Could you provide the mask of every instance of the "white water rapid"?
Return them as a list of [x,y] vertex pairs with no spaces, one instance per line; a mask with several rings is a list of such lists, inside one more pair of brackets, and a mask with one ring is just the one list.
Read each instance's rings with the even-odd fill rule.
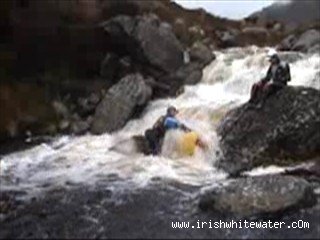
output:
[[[215,153],[218,147],[215,131],[216,124],[227,110],[248,100],[251,85],[258,80],[265,74],[268,67],[268,63],[265,58],[266,49],[254,47],[247,48],[236,48],[216,53],[217,59],[207,66],[203,71],[203,77],[202,82],[194,86],[187,86],[184,93],[176,98],[164,99],[151,102],[144,111],[140,119],[132,120],[121,130],[112,134],[106,134],[99,136],[88,135],[79,137],[64,136],[49,144],[41,144],[31,149],[13,153],[2,157],[1,162],[1,190],[21,190],[33,195],[56,187],[69,187],[75,184],[84,184],[93,185],[99,181],[107,181],[114,178],[114,189],[122,190],[145,187],[152,179],[157,178],[172,180],[192,185],[203,186],[221,181],[226,177],[225,173],[216,170],[213,166],[215,159]],[[211,145],[207,152],[198,150],[194,157],[176,158],[168,149],[174,142],[174,138],[166,138],[164,145],[164,155],[158,157],[133,154],[127,149],[123,149],[123,153],[107,150],[118,142],[137,134],[141,134],[155,122],[159,116],[163,115],[169,105],[174,105],[180,110],[179,117],[186,125],[196,130],[205,141]],[[298,53],[284,53],[282,57],[290,63],[292,80],[289,84],[309,86],[319,89],[320,61],[319,55],[305,55]],[[129,148],[125,144],[122,148]]]

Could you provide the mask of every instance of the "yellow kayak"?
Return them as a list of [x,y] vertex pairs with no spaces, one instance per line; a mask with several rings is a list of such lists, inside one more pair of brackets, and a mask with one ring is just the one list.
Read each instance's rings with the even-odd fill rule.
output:
[[183,155],[187,155],[191,156],[194,154],[197,144],[198,139],[198,135],[196,132],[192,131],[190,132],[184,133],[184,134],[181,139],[179,146],[180,146],[180,151]]

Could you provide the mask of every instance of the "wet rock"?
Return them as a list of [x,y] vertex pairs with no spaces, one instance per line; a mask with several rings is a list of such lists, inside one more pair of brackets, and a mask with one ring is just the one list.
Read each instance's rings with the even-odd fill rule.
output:
[[241,217],[264,216],[262,215],[274,216],[289,210],[296,210],[300,208],[309,207],[316,203],[316,197],[310,184],[305,179],[288,176],[264,176],[234,180],[230,181],[228,185],[214,189],[202,196],[199,206],[203,210],[210,210],[224,214],[233,214]]
[[146,104],[150,98],[152,94],[152,89],[145,83],[145,79],[139,74],[132,74],[127,76],[120,80],[120,82],[110,88],[104,98],[98,106],[95,112],[91,129],[91,132],[95,134],[100,134],[106,132],[111,132],[117,130],[125,125],[125,124],[133,115],[138,108]]
[[83,121],[79,120],[81,121],[76,121],[72,123],[70,129],[71,133],[78,135],[86,133],[90,128],[90,124],[86,121]]
[[92,93],[87,97],[83,97],[78,99],[77,101],[76,112],[83,118],[93,114],[97,106],[100,101],[100,97],[98,93]]
[[220,42],[219,46],[223,48],[238,46],[237,45],[236,33],[235,33],[228,31],[221,32],[223,33],[217,32],[217,33],[220,38]]
[[[184,83],[188,85],[192,85],[196,84],[200,82],[202,78],[202,68],[196,68],[195,70],[189,71],[196,65],[191,65],[186,68],[183,69],[183,71],[184,75],[188,74],[186,78],[183,79],[185,79]],[[190,74],[187,73],[190,71]],[[189,67],[191,68],[188,68]]]
[[192,85],[197,83],[201,81],[202,75],[202,69],[203,69],[201,64],[192,62],[194,63],[190,63],[180,68],[172,77],[173,78],[174,78],[176,82],[184,82],[184,84]]
[[65,105],[65,104],[59,101],[53,101],[52,103],[53,107],[57,114],[64,118],[68,118],[70,115],[70,113],[68,109]]
[[320,43],[320,33],[318,30],[312,29],[305,32],[298,38],[297,42],[293,45],[292,50],[301,51],[305,51],[305,52],[312,48],[314,46]]
[[277,48],[278,50],[285,51],[291,50],[293,46],[297,40],[297,37],[293,34],[290,35],[284,39],[282,41]]
[[70,126],[70,121],[66,120],[62,120],[59,124],[59,130],[63,131],[67,130]]
[[262,109],[250,108],[248,103],[242,105],[228,112],[220,123],[217,131],[220,137],[220,144],[222,155],[217,162],[217,166],[222,168],[232,174],[236,174],[243,170],[247,170],[257,166],[271,164],[282,165],[286,165],[297,162],[302,162],[315,156],[320,156],[320,117],[320,91],[312,88],[300,87],[288,87],[269,97],[264,105]]
[[197,42],[191,47],[190,52],[190,57],[191,61],[198,62],[202,64],[204,66],[208,64],[215,59],[215,56],[209,48],[200,42]]

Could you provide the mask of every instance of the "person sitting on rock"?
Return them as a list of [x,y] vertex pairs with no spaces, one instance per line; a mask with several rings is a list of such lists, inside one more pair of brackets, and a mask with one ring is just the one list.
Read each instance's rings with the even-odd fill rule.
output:
[[178,112],[178,111],[175,107],[171,106],[167,109],[167,111],[166,115],[160,117],[152,127],[151,129],[147,129],[145,132],[145,137],[148,143],[150,149],[153,155],[156,155],[160,153],[161,147],[166,131],[172,129],[180,129],[184,131],[191,131],[190,129],[183,124],[177,120],[176,116]]
[[[275,49],[270,49],[267,55],[268,59],[271,64],[267,72],[267,75],[257,83],[254,84],[251,90],[251,94],[250,98],[249,103],[253,104],[257,104],[258,108],[262,107],[265,101],[268,97],[276,92],[286,86],[291,79],[290,70],[289,64],[283,61],[280,61],[278,54]],[[272,78],[272,83],[267,83],[271,80]]]

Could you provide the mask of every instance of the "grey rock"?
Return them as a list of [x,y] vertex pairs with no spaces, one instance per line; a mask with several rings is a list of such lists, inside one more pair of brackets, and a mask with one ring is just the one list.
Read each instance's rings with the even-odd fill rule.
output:
[[293,34],[292,34],[288,36],[284,39],[283,39],[277,48],[280,50],[285,51],[291,50],[293,46],[296,42],[297,41],[297,37]]
[[215,59],[215,56],[209,48],[200,42],[197,42],[191,47],[190,52],[190,57],[191,61],[198,62],[202,64],[204,66],[208,64]]
[[111,87],[104,98],[101,102],[97,107],[94,117],[91,129],[91,132],[95,134],[101,134],[105,132],[111,132],[119,129],[125,125],[128,120],[132,117],[137,107],[141,106],[147,103],[150,98],[152,94],[152,88],[145,83],[145,79],[139,74],[132,74],[127,76],[122,79],[116,84]]
[[205,193],[202,197],[199,205],[201,209],[214,211],[215,213],[226,214],[230,213],[240,217],[248,217],[280,214],[289,210],[296,210],[300,208],[309,207],[316,203],[316,198],[311,185],[305,179],[288,176],[281,176],[271,175],[242,179],[232,180],[225,186],[216,188]]
[[68,118],[70,115],[70,113],[68,109],[65,105],[65,104],[59,101],[54,101],[53,100],[52,105],[56,113],[60,116],[64,118]]
[[221,33],[219,33],[221,43],[220,44],[221,47],[224,48],[237,46],[236,33],[233,33],[229,31],[225,31]]
[[202,65],[197,63],[191,63],[182,67],[175,73],[175,77],[180,79],[182,79],[177,81],[182,81],[185,83],[183,84],[191,85],[195,84],[201,81],[202,75]]
[[312,29],[311,29],[302,34],[294,45],[293,44],[292,50],[300,51],[304,51],[306,52],[311,48],[316,45],[319,44],[320,40],[320,33],[318,30]]
[[74,134],[78,135],[83,134],[89,130],[90,129],[90,125],[87,121],[83,121],[79,120],[81,121],[76,121],[71,124],[70,131]]
[[314,54],[319,54],[320,50],[320,44],[317,44],[313,46],[308,49],[307,53]]
[[180,67],[183,63],[183,49],[180,43],[176,38],[171,29],[166,24],[162,24],[155,15],[150,15],[146,16],[140,17],[118,16],[102,24],[104,28],[108,33],[109,35],[123,45],[134,61],[137,61],[151,65],[165,72],[171,72]]
[[70,122],[69,121],[64,119],[65,120],[62,120],[59,124],[59,128],[62,132],[63,131],[67,130],[70,126]]
[[217,131],[220,137],[220,144],[222,155],[217,162],[217,166],[222,168],[231,174],[237,174],[243,170],[247,170],[257,166],[272,164],[281,165],[285,165],[302,162],[314,156],[320,155],[320,91],[312,88],[300,87],[288,87],[269,97],[261,109],[251,108],[248,103],[242,105],[228,112],[219,124]]
[[91,93],[89,96],[85,97],[79,98],[77,102],[77,110],[76,108],[77,113],[79,113],[82,118],[93,114],[97,106],[100,101],[100,97],[99,94],[95,93]]

